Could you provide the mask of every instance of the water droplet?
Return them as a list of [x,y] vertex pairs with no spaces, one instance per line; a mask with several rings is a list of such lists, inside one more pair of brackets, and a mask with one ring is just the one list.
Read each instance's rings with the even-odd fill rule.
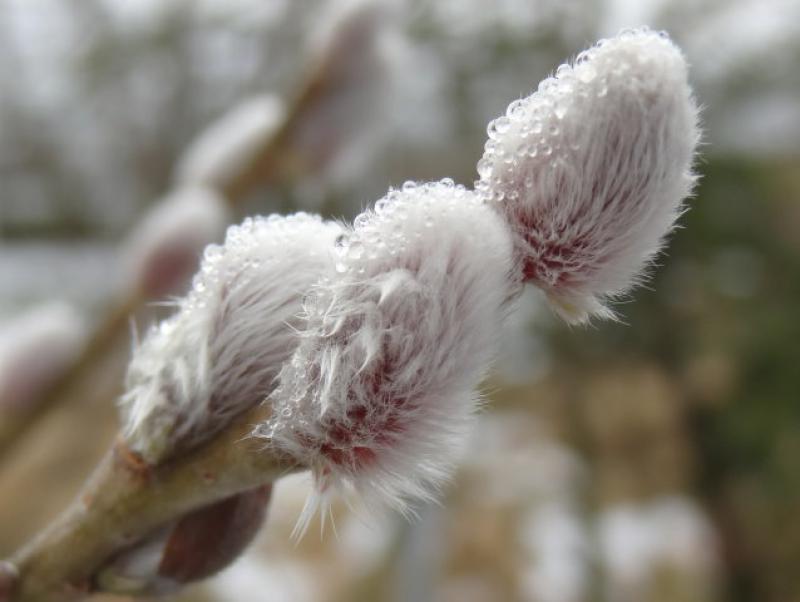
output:
[[445,178],[441,180],[440,184],[446,189],[450,189],[454,188],[455,184],[453,180],[450,178]]
[[491,176],[493,169],[493,163],[485,157],[479,161],[477,165],[477,169],[478,173],[481,178],[487,178]]
[[584,83],[589,83],[595,78],[597,73],[594,67],[588,64],[586,64],[577,70],[578,79]]
[[402,188],[403,192],[408,193],[416,191],[417,187],[418,186],[416,182],[412,181],[407,181],[403,183]]
[[556,79],[552,77],[548,77],[540,82],[538,87],[538,91],[543,94],[548,94],[552,92],[556,88],[558,84]]
[[366,228],[369,224],[370,219],[368,213],[360,213],[354,220],[354,224],[355,228],[360,230]]
[[495,129],[497,133],[502,135],[509,131],[510,127],[510,120],[506,117],[500,117],[493,121]]
[[336,261],[335,267],[336,271],[341,274],[346,273],[349,269],[348,265],[342,261],[338,261],[337,263]]
[[506,116],[512,120],[517,121],[522,121],[525,116],[525,109],[526,103],[524,99],[519,99],[512,102],[508,107],[506,112]]
[[557,68],[556,73],[557,78],[568,78],[571,74],[572,68],[567,64],[562,64]]
[[568,109],[566,101],[562,99],[555,104],[554,111],[555,114],[558,119],[562,119],[567,115]]
[[347,253],[347,257],[353,259],[359,259],[363,256],[364,252],[364,246],[360,241],[356,241],[351,244]]
[[347,236],[341,233],[335,240],[334,244],[334,248],[337,255],[343,256],[347,251],[349,245]]
[[207,261],[214,261],[222,255],[222,248],[218,245],[210,245],[206,247],[204,254],[204,259]]

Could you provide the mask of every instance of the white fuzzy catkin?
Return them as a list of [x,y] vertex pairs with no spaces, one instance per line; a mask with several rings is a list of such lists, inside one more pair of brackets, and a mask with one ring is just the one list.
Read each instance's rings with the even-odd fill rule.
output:
[[52,302],[32,309],[0,326],[0,411],[29,411],[50,385],[55,382],[82,351],[88,336],[86,321],[74,308],[64,302]]
[[301,533],[330,487],[356,491],[368,507],[373,502],[386,502],[405,512],[411,499],[430,499],[448,473],[465,439],[480,397],[475,391],[491,360],[512,290],[512,249],[510,232],[500,216],[468,190],[447,181],[422,185],[408,183],[393,191],[355,219],[354,226],[337,241],[335,273],[315,287],[304,303],[306,313],[299,348],[281,371],[278,388],[272,393],[273,417],[256,432],[274,447],[313,469],[318,494],[310,499],[297,527]]
[[180,448],[189,447],[219,431],[237,414],[263,401],[272,388],[281,365],[291,354],[296,345],[295,327],[305,291],[320,277],[333,271],[332,245],[342,228],[338,225],[304,213],[286,217],[277,216],[248,218],[241,225],[229,227],[224,246],[211,245],[206,249],[202,265],[189,294],[179,302],[176,314],[152,328],[145,340],[136,348],[128,370],[125,393],[120,403],[125,419],[125,435],[132,449],[154,464]]
[[687,81],[687,65],[681,52],[664,34],[642,29],[626,31],[579,54],[573,65],[560,65],[554,76],[543,81],[531,96],[511,103],[505,115],[490,122],[485,152],[478,165],[477,190],[504,212],[516,234],[516,245],[524,279],[543,289],[559,314],[570,322],[586,322],[592,315],[613,316],[603,301],[625,294],[642,276],[643,269],[651,262],[682,210],[682,202],[690,193],[695,180],[691,164],[699,138],[698,112]]
[[124,247],[123,258],[129,285],[133,286],[143,297],[151,299],[177,293],[183,288],[197,268],[201,254],[206,245],[221,239],[229,220],[229,212],[225,201],[213,190],[201,187],[188,187],[178,189],[156,203],[135,229]]
[[286,111],[283,102],[276,96],[269,93],[247,99],[226,113],[202,132],[188,147],[176,167],[175,179],[182,184],[201,185],[223,190],[270,140],[284,119]]

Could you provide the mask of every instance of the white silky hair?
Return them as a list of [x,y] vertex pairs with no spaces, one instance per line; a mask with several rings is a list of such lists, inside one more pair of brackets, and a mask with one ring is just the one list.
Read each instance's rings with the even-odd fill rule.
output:
[[332,245],[343,227],[303,212],[286,217],[277,216],[246,218],[242,224],[228,228],[224,245],[210,245],[206,249],[200,270],[188,295],[177,302],[177,312],[151,329],[144,341],[135,349],[126,378],[126,390],[120,402],[125,425],[124,433],[129,445],[149,462],[156,463],[181,448],[186,448],[208,438],[228,424],[235,415],[263,401],[273,387],[282,363],[291,356],[296,344],[295,330],[306,290],[323,275],[333,271]]
[[302,533],[329,490],[353,491],[367,509],[387,503],[403,512],[412,511],[410,501],[434,499],[439,486],[449,475],[469,431],[480,397],[476,390],[492,360],[504,318],[514,293],[511,234],[501,216],[469,190],[447,180],[423,185],[409,183],[389,194],[355,219],[354,224],[337,242],[335,272],[316,286],[306,300],[301,342],[293,356],[282,368],[277,389],[272,394],[273,416],[255,432],[276,449],[311,467],[317,487],[298,522],[297,533]]
[[515,243],[525,279],[544,290],[556,311],[569,322],[583,322],[594,316],[613,317],[605,302],[625,294],[640,280],[683,210],[682,202],[691,192],[696,179],[691,167],[699,138],[698,111],[687,80],[687,64],[681,52],[665,34],[643,29],[625,31],[611,40],[602,40],[578,55],[573,65],[562,65],[531,96],[511,103],[505,115],[489,123],[485,152],[478,165],[479,180],[475,188],[506,215],[515,233]]

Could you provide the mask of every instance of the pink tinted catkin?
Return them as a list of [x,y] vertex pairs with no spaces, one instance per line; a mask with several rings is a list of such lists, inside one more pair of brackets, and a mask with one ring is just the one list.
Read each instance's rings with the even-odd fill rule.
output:
[[531,96],[511,103],[506,114],[489,123],[485,152],[478,165],[477,190],[505,214],[515,233],[515,245],[524,280],[542,288],[560,316],[571,322],[585,322],[593,315],[609,317],[614,314],[604,305],[605,300],[625,294],[642,276],[643,271],[662,246],[696,180],[691,167],[699,136],[698,113],[687,79],[687,65],[681,52],[665,35],[645,29],[622,32],[617,38],[602,41],[578,55],[573,65],[560,65],[554,76],[543,81]]
[[466,436],[479,399],[476,389],[490,363],[511,293],[511,243],[509,233],[501,218],[469,191],[445,181],[422,185],[408,183],[377,202],[374,209],[360,215],[337,243],[336,271],[318,284],[307,298],[299,348],[281,370],[279,385],[272,395],[273,417],[256,432],[273,448],[312,468],[317,488],[297,526],[301,533],[331,485],[356,491],[366,503],[385,502],[405,512],[411,499],[429,499],[440,483],[447,477]]
[[261,402],[269,392],[284,360],[290,357],[296,345],[294,327],[305,290],[334,267],[330,248],[342,229],[339,225],[307,214],[300,213],[286,217],[277,216],[248,218],[240,225],[229,228],[224,245],[209,245],[190,293],[178,301],[177,313],[151,329],[145,339],[134,351],[126,379],[126,391],[120,402],[124,420],[124,434],[129,446],[149,463],[157,463],[181,448],[186,449],[206,439],[227,425],[233,417]]

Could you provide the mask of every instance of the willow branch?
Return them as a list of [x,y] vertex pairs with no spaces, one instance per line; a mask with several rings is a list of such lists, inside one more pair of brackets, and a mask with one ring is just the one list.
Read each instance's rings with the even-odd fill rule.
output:
[[165,524],[195,509],[249,489],[270,483],[287,473],[300,468],[289,464],[265,451],[263,442],[249,436],[254,424],[265,419],[269,409],[259,407],[245,414],[235,423],[210,442],[191,452],[157,467],[147,467],[120,443],[116,444],[103,460],[72,507],[10,560],[17,574],[10,598],[0,595],[1,602],[62,602],[81,599],[94,590],[93,576],[111,556]]

